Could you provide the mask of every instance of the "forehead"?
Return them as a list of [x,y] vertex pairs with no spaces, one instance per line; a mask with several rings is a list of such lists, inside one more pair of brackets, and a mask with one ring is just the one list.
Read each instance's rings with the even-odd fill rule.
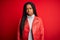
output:
[[31,4],[27,4],[26,7],[27,8],[32,8]]

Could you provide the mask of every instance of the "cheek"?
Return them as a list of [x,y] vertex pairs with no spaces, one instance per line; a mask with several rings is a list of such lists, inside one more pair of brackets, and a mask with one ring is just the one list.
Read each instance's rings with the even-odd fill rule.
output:
[[28,13],[28,10],[26,10],[26,13]]
[[33,13],[33,9],[31,9],[32,14]]

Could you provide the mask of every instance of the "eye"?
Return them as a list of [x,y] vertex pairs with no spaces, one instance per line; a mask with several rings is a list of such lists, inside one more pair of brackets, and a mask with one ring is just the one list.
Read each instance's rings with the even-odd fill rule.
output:
[[30,9],[32,9],[31,7]]
[[30,9],[31,9],[31,8],[30,7]]

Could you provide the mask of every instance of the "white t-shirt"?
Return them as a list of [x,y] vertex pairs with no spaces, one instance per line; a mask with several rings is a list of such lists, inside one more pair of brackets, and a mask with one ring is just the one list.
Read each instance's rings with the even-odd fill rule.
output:
[[28,16],[27,14],[27,17],[30,29],[28,37],[28,40],[32,40],[32,36],[31,31],[32,25],[35,15],[33,14],[32,16]]

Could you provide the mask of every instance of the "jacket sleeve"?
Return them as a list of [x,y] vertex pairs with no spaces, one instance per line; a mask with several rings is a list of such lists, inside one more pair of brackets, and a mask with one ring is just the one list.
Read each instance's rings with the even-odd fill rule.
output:
[[17,34],[17,40],[21,40],[20,35],[20,29],[19,31],[20,27],[20,21],[22,20],[20,20],[18,25]]
[[42,19],[40,19],[40,23],[41,27],[40,25],[41,29],[41,34],[40,37],[41,35],[41,40],[44,40],[44,28],[43,24]]

